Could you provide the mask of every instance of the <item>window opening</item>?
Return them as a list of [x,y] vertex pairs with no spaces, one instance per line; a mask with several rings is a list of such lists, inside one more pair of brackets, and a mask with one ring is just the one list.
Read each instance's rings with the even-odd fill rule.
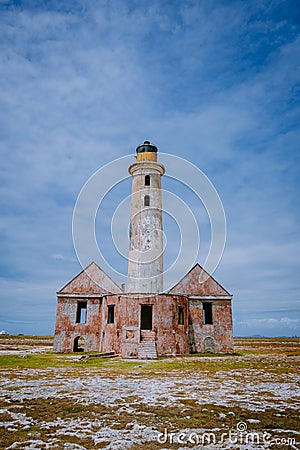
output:
[[184,325],[184,307],[180,306],[179,305],[178,312],[178,325]]
[[78,302],[77,307],[76,319],[76,323],[86,323],[87,315],[87,302]]
[[144,206],[150,206],[150,198],[147,194],[144,198]]
[[203,324],[213,324],[212,304],[213,303],[203,303]]
[[113,324],[114,322],[114,307],[116,306],[112,305],[108,305],[108,316],[107,323],[109,324]]

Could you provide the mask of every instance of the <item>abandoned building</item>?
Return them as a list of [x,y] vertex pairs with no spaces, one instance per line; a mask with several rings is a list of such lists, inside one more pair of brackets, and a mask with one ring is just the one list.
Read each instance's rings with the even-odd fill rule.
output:
[[128,259],[128,278],[127,289],[118,286],[94,261],[57,293],[58,298],[54,342],[54,352],[71,352],[75,351],[96,352],[112,352],[123,357],[154,358],[160,355],[180,355],[190,353],[206,352],[229,353],[233,351],[231,295],[197,263],[169,292],[164,292],[163,283],[162,195],[161,190],[161,179],[165,172],[165,167],[157,161],[157,148],[147,140],[136,149],[136,161],[128,168],[132,178],[132,188],[130,222],[130,243]]

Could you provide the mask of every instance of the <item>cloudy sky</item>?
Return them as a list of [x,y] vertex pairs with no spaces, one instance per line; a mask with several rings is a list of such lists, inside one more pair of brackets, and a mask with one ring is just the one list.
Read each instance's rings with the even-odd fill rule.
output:
[[[78,193],[94,172],[119,158],[134,154],[137,145],[147,139],[155,143],[161,152],[184,158],[199,167],[214,185],[223,203],[227,221],[227,240],[224,254],[214,275],[234,296],[234,335],[300,335],[299,298],[299,128],[299,72],[300,44],[299,33],[300,5],[297,0],[76,0],[64,2],[57,0],[0,0],[0,138],[1,160],[1,299],[0,328],[12,333],[52,334],[55,322],[56,292],[81,270],[72,241],[72,216]],[[126,262],[110,242],[110,225],[114,210],[130,193],[130,179],[125,179],[110,191],[96,217],[96,232],[98,243],[110,264],[126,275]],[[195,215],[201,235],[201,247],[196,259],[203,264],[209,247],[210,229],[203,205],[187,187],[169,178],[167,166],[164,187],[182,198]],[[165,231],[168,241],[166,263],[170,265],[177,250],[180,235],[173,219],[165,214]],[[115,224],[115,234],[126,250],[128,229],[126,225]]]

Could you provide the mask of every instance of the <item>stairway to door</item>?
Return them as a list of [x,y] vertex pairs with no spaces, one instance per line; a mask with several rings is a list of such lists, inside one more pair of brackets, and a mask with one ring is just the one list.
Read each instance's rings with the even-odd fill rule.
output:
[[141,359],[153,359],[157,358],[157,353],[155,339],[155,332],[150,330],[141,330],[141,340],[138,349],[138,358]]

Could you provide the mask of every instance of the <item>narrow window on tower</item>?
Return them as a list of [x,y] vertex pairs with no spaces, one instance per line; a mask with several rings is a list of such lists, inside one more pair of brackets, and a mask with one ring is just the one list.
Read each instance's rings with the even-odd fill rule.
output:
[[180,306],[178,308],[178,325],[184,325],[184,307]]
[[150,198],[147,194],[144,198],[144,206],[150,206]]
[[213,303],[203,303],[203,324],[213,324],[212,304]]
[[109,324],[113,324],[114,322],[114,305],[108,305],[108,314],[107,323]]
[[86,323],[87,315],[87,302],[78,302],[77,305],[76,319],[76,323]]
[[150,175],[146,175],[145,178],[145,186],[150,186]]

